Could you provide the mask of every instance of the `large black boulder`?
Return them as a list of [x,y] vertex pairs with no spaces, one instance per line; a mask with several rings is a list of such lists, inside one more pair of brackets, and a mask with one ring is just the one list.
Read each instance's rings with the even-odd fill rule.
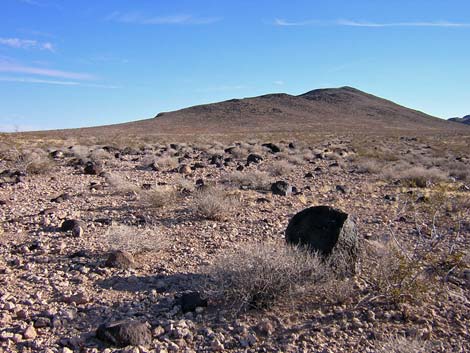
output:
[[152,341],[152,335],[147,323],[131,320],[123,321],[100,325],[96,332],[96,337],[101,340],[108,343],[113,346],[117,347],[136,346],[149,346]]
[[349,215],[341,211],[328,206],[318,206],[305,209],[294,216],[289,223],[285,233],[287,243],[300,246],[307,247],[313,252],[317,252],[326,258],[330,257],[334,257],[333,261],[342,261],[341,267],[348,267],[345,270],[350,273],[355,273],[359,249],[358,237],[356,227],[354,222]]

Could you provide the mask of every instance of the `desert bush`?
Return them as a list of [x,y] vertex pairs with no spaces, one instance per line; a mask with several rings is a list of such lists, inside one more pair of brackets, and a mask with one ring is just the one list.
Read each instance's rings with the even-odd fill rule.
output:
[[294,168],[293,165],[288,162],[284,160],[279,160],[281,161],[276,161],[271,165],[267,167],[268,172],[273,176],[281,176],[289,173],[293,171]]
[[406,253],[406,251],[390,241],[384,244],[376,243],[369,253],[371,262],[368,266],[369,270],[370,280],[373,285],[376,292],[394,302],[400,302],[418,300],[429,290],[429,282],[425,275],[425,268],[424,259],[420,256]]
[[106,177],[106,181],[109,186],[114,189],[115,193],[120,194],[136,193],[139,190],[137,186],[132,183],[124,178],[116,174],[108,174]]
[[98,162],[105,160],[109,160],[112,157],[110,153],[101,148],[97,148],[99,149],[94,149],[90,154],[89,158],[93,161]]
[[105,235],[106,242],[109,249],[126,251],[134,255],[146,252],[154,252],[166,249],[170,244],[168,239],[158,229],[146,228],[140,228],[124,225],[113,225],[108,230]]
[[74,145],[70,150],[70,151],[73,155],[76,158],[84,160],[88,160],[90,153],[90,148],[86,146],[80,145]]
[[224,180],[232,184],[238,185],[244,187],[257,190],[264,190],[269,189],[270,185],[270,179],[269,175],[265,172],[256,171],[248,172],[243,172],[235,171],[226,176]]
[[435,182],[442,181],[447,179],[447,175],[442,171],[436,168],[432,168],[428,169],[420,166],[411,166],[406,163],[399,163],[385,169],[382,174],[386,179],[392,179],[399,180],[407,185],[415,187],[426,187],[429,182]]
[[173,169],[177,167],[178,165],[179,164],[177,159],[173,157],[171,157],[167,155],[168,156],[163,156],[157,159],[156,162],[158,166],[159,167],[163,169]]
[[247,148],[243,148],[240,146],[238,146],[233,149],[232,148],[231,154],[234,158],[239,159],[246,159],[249,153]]
[[382,165],[376,160],[372,159],[366,159],[358,162],[356,167],[356,171],[359,173],[366,173],[375,174],[379,173],[382,169]]
[[154,208],[159,208],[170,205],[175,203],[178,198],[178,192],[172,187],[160,187],[150,190],[142,190],[140,194],[140,199],[142,204],[147,207]]
[[44,150],[37,150],[30,151],[28,150],[24,151],[20,154],[15,162],[17,169],[23,172],[30,174],[44,174],[50,172],[55,165],[54,162]]
[[208,267],[205,272],[209,278],[204,288],[205,292],[217,300],[221,300],[236,310],[255,308],[266,308],[271,306],[281,299],[293,294],[304,287],[321,280],[325,275],[325,268],[320,258],[306,250],[290,246],[265,243],[245,244],[233,250],[225,251],[216,258],[213,264]]
[[415,338],[410,338],[399,336],[392,336],[381,342],[379,342],[378,353],[424,353],[431,352],[431,348],[428,343],[422,341]]
[[215,187],[211,187],[199,192],[195,196],[193,209],[196,213],[204,218],[212,220],[223,220],[229,213],[234,211],[238,205],[238,201],[236,197],[227,193],[225,190]]
[[295,165],[301,165],[305,164],[305,160],[302,155],[289,155],[287,158],[288,162]]

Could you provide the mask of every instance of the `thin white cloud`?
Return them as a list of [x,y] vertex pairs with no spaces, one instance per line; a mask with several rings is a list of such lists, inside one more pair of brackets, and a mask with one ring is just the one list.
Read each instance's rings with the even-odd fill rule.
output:
[[438,21],[427,21],[405,22],[391,22],[387,23],[381,22],[372,22],[364,21],[346,20],[324,21],[318,20],[290,21],[283,19],[274,19],[274,25],[287,27],[290,26],[334,26],[357,27],[377,28],[390,27],[432,27],[455,28],[470,28],[470,23],[460,22]]
[[279,86],[285,85],[284,84],[286,83],[282,80],[277,80],[272,83]]
[[28,39],[12,38],[0,38],[0,45],[8,46],[13,48],[22,49],[35,49],[46,50],[52,52],[56,52],[53,44],[49,42],[39,42],[35,40]]
[[72,86],[77,86],[95,88],[104,88],[113,89],[118,88],[120,86],[103,84],[87,83],[75,81],[50,80],[44,79],[40,79],[29,77],[0,77],[0,82],[24,83],[29,84],[45,84],[49,85]]
[[151,25],[205,25],[214,23],[219,21],[222,19],[219,17],[201,17],[190,15],[183,14],[179,15],[167,16],[151,16],[145,15],[139,12],[131,12],[123,13],[116,11],[106,16],[105,20],[110,21],[122,23],[132,24]]
[[67,79],[82,80],[88,80],[95,79],[93,75],[86,73],[81,73],[65,71],[46,68],[26,66],[6,61],[0,61],[0,72],[3,72],[19,74],[27,74],[43,76],[57,78]]

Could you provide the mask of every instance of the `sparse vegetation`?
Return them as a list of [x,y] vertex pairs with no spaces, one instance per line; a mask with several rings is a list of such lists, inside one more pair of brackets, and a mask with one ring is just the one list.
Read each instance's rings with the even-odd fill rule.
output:
[[106,181],[109,186],[114,189],[114,191],[118,194],[123,194],[136,193],[139,189],[136,185],[122,177],[116,174],[108,174],[106,177]]
[[283,245],[266,243],[259,243],[255,244],[245,244],[234,250],[222,253],[206,271],[209,278],[205,289],[207,293],[215,298],[222,300],[237,310],[253,308],[266,308],[271,306],[275,303],[305,286],[309,286],[321,280],[326,274],[325,267],[320,258],[303,249]]
[[293,171],[294,168],[293,165],[288,162],[284,160],[280,160],[282,161],[277,161],[275,162],[267,168],[271,176],[281,176],[289,173]]
[[408,338],[400,336],[391,336],[386,340],[379,343],[378,353],[427,353],[432,351],[432,347],[427,343],[423,341],[416,338]]
[[269,188],[270,184],[270,178],[268,174],[264,172],[257,171],[241,172],[235,171],[226,176],[225,180],[232,184],[238,185],[244,187],[254,189],[264,190]]
[[237,198],[233,195],[228,194],[225,190],[214,187],[210,187],[196,194],[194,202],[194,211],[202,217],[211,220],[222,220],[227,217],[230,213],[235,211],[238,204]]
[[150,190],[141,191],[140,195],[140,199],[143,205],[147,207],[154,208],[159,208],[167,206],[172,204],[177,201],[178,196],[178,192],[172,187],[157,187],[157,188]]
[[109,249],[126,251],[134,255],[149,252],[154,252],[161,251],[167,248],[170,244],[167,237],[161,233],[159,229],[145,228],[140,228],[124,225],[112,225],[107,231],[105,238]]

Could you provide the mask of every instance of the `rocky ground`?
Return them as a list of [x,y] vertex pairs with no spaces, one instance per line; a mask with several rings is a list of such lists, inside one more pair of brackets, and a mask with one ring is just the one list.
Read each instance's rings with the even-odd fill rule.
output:
[[[274,141],[276,146],[262,146],[257,142],[206,146],[181,144],[172,146],[148,145],[142,148],[61,148],[51,155],[53,163],[32,163],[43,158],[39,152],[32,159],[4,154],[0,163],[0,241],[0,351],[15,352],[268,352],[384,352],[388,344],[422,350],[389,350],[398,351],[470,352],[470,269],[468,258],[470,223],[468,216],[470,188],[465,175],[458,178],[448,174],[448,164],[440,163],[446,177],[426,175],[424,185],[404,183],[400,178],[384,178],[382,171],[411,152],[427,161],[439,158],[458,163],[457,169],[469,166],[469,156],[465,151],[436,156],[437,149],[416,139],[392,140],[377,152],[371,166],[371,155],[365,156],[350,138],[314,144]],[[329,205],[348,213],[354,218],[364,251],[360,270],[353,279],[336,282],[326,297],[299,293],[266,309],[252,309],[235,313],[225,304],[204,295],[200,288],[205,279],[204,269],[220,254],[253,242],[268,242],[283,245],[287,224],[293,215],[310,205]],[[404,291],[394,298],[378,289],[368,248],[391,239],[402,247],[416,252],[417,245],[437,246],[416,262],[416,266],[425,267],[429,275],[419,293]],[[206,219],[195,208],[201,189],[208,185],[222,190],[236,201],[215,219]],[[127,232],[129,243],[117,253],[116,229]],[[271,183],[284,180],[288,185],[277,194],[272,192]],[[386,150],[397,157],[383,160]],[[100,326],[121,322],[122,328]],[[445,256],[430,260],[430,253]],[[261,180],[254,186],[255,171]],[[138,344],[124,347],[129,340]],[[66,219],[78,222],[64,225]],[[240,182],[241,174],[249,181]]]

